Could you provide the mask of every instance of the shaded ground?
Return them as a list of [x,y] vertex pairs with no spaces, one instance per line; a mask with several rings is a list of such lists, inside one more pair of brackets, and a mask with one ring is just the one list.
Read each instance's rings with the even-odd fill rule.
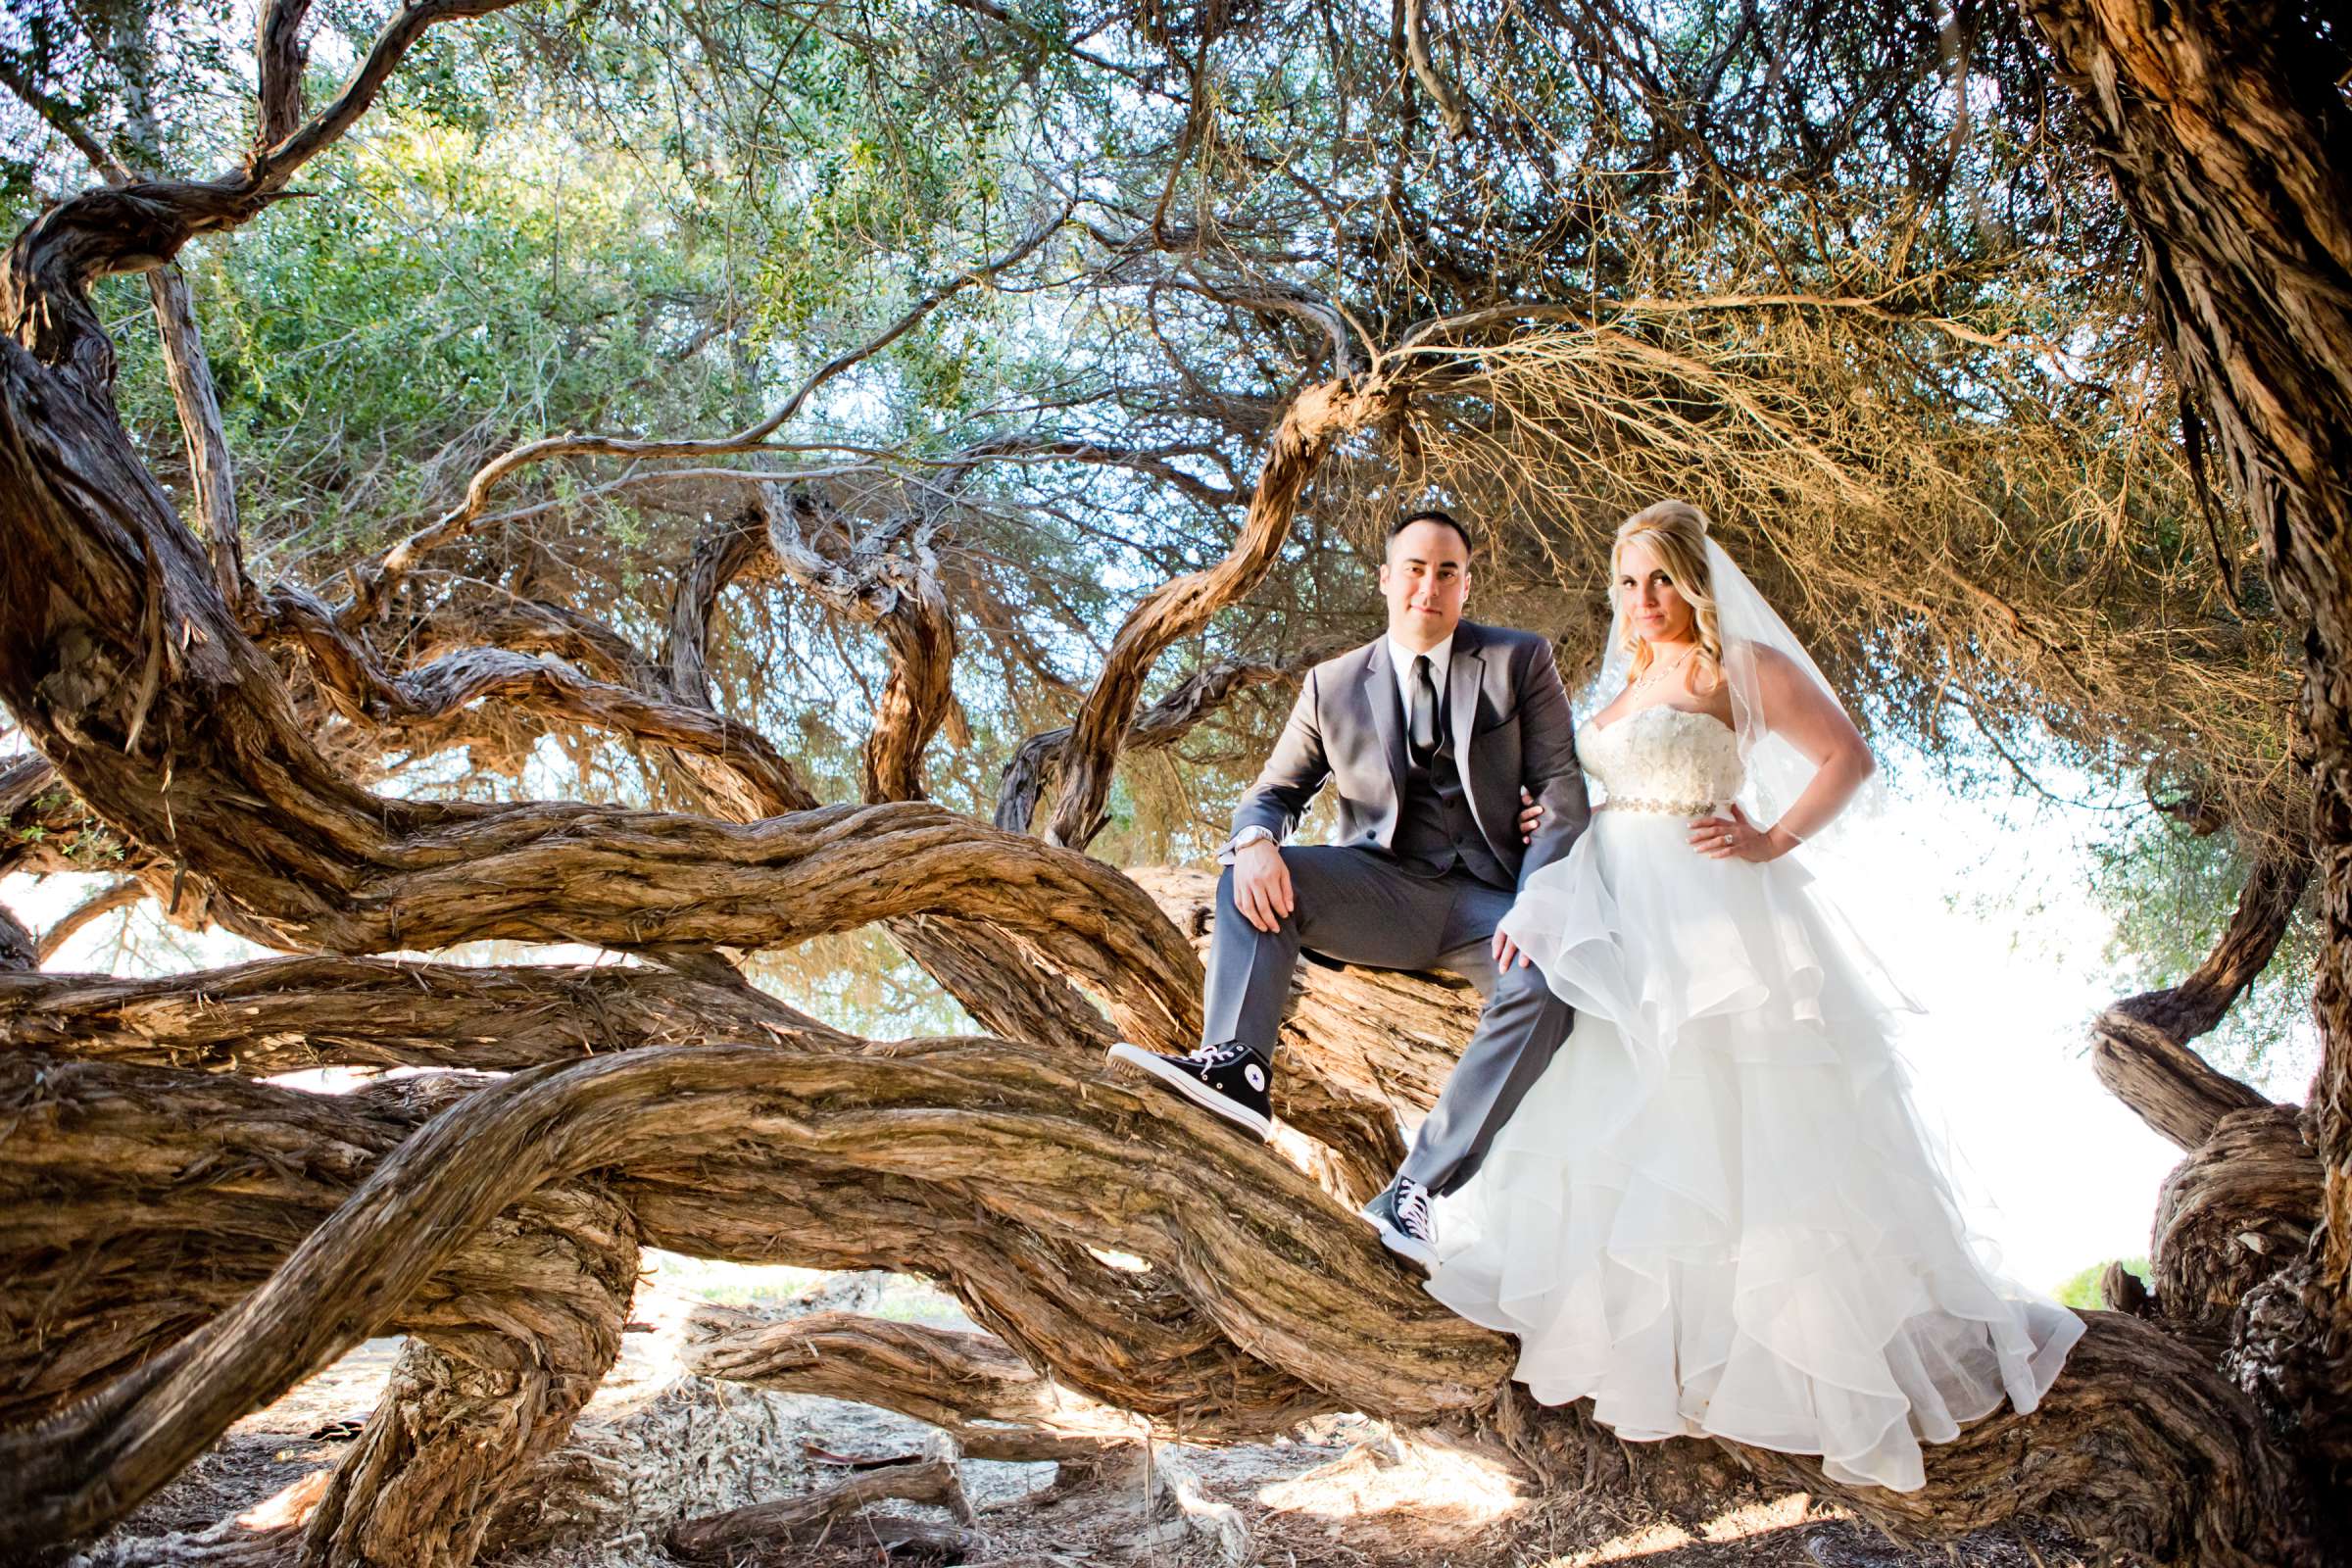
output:
[[[1284,1568],[1588,1568],[1616,1563],[1671,1568],[2073,1568],[2086,1559],[2056,1534],[1996,1532],[1928,1553],[1912,1552],[1803,1493],[1755,1494],[1711,1520],[1680,1523],[1631,1512],[1617,1498],[1520,1498],[1504,1477],[1453,1456],[1400,1445],[1378,1423],[1338,1417],[1311,1423],[1289,1440],[1252,1446],[1165,1449],[1210,1503],[1231,1506],[1251,1535],[1251,1560]],[[776,1395],[679,1376],[676,1344],[686,1310],[703,1299],[869,1311],[890,1317],[968,1327],[953,1299],[915,1281],[884,1275],[825,1276],[799,1270],[743,1268],[649,1253],[652,1271],[641,1288],[620,1363],[586,1412],[564,1458],[564,1506],[497,1559],[502,1568],[672,1568],[660,1540],[675,1521],[831,1485],[849,1473],[832,1460],[914,1452],[930,1429],[889,1412],[823,1398]],[[159,1536],[199,1531],[249,1510],[335,1460],[377,1397],[400,1342],[372,1340],[270,1407],[246,1418],[85,1561],[139,1564]],[[1041,1502],[1055,1467],[964,1460],[962,1482],[981,1518],[979,1546],[964,1560],[1012,1568],[1225,1568],[1212,1539],[1164,1508],[1147,1515],[1142,1489],[1100,1488]],[[772,1568],[874,1568],[878,1542],[846,1530],[820,1547],[763,1555]],[[944,1512],[900,1504],[898,1512],[945,1521]]]

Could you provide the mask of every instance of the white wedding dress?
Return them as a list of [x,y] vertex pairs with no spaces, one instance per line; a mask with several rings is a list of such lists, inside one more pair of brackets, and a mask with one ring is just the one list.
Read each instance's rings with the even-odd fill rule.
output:
[[1532,876],[1502,927],[1577,1009],[1573,1033],[1494,1142],[1479,1173],[1436,1206],[1440,1265],[1428,1289],[1463,1316],[1520,1337],[1517,1376],[1544,1403],[1592,1396],[1595,1416],[1628,1440],[1698,1434],[1823,1458],[1832,1479],[1908,1490],[1924,1485],[1920,1442],[1943,1442],[2007,1399],[2033,1410],[2084,1328],[2076,1314],[2001,1277],[1979,1253],[1909,1095],[1906,1071],[1890,1041],[1888,1012],[1907,1004],[1792,862],[1705,858],[1689,845],[1689,820],[1737,796],[1743,768],[1735,732],[1708,714],[1653,706],[1579,738],[1583,761],[1607,798],[1568,856]]

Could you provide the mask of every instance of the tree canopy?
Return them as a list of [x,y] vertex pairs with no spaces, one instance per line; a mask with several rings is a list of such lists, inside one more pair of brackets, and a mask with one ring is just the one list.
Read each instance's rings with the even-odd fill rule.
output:
[[[47,1296],[23,1328],[106,1318],[68,1364],[26,1349],[1,1446],[29,1544],[98,1528],[358,1323],[411,1331],[411,1384],[304,1530],[310,1556],[359,1562],[407,1532],[455,1564],[612,1360],[635,1247],[932,1273],[1004,1343],[932,1351],[1042,1369],[1149,1429],[1229,1437],[1350,1407],[1494,1447],[1535,1472],[1638,1484],[1589,1423],[1511,1394],[1497,1343],[1420,1302],[1364,1240],[1302,1218],[1363,1195],[1460,1045],[1465,1001],[1429,980],[1315,975],[1292,1026],[1298,1164],[1199,1141],[1079,1074],[1109,1035],[1179,1042],[1198,1011],[1200,888],[1148,864],[1199,857],[1305,663],[1371,633],[1378,540],[1402,508],[1437,502],[1475,522],[1473,614],[1545,631],[1577,685],[1607,631],[1600,569],[1615,521],[1662,494],[1696,501],[1881,738],[2005,780],[2055,762],[2148,802],[2119,858],[2230,911],[2153,989],[2097,1013],[2102,1075],[2189,1156],[2161,1200],[2152,1293],[2117,1279],[2067,1399],[1974,1431],[1921,1498],[1862,1503],[1894,1529],[1950,1534],[2025,1509],[2159,1557],[2321,1561],[2310,1521],[2352,1448],[2321,1419],[2352,1310],[2317,1195],[2341,1165],[2349,771],[2324,440],[2287,435],[2284,385],[2322,402],[2298,427],[2339,434],[2341,222],[2344,40],[2315,12],[2164,31],[2194,63],[2118,94],[2154,24],[2034,5],[1459,3],[1061,7],[970,0],[648,7],[416,0],[399,7],[30,2],[0,29],[9,257],[0,346],[0,696],[26,753],[0,780],[0,869],[117,869],[106,908],[144,899],[289,956],[148,983],[40,974],[61,933],[13,932],[0,1066],[43,1142],[0,1176],[22,1195],[112,1194],[0,1248]],[[2306,1122],[2195,1054],[2271,957],[2300,907],[2328,1058]],[[805,942],[804,979],[885,934],[986,1036],[870,1043],[743,983]],[[321,1187],[256,1175],[252,1231],[182,1297],[123,1295],[209,1223],[167,1105],[198,1106],[223,1146],[357,1150]],[[2299,180],[2167,172],[2209,150],[2146,105],[2252,115]],[[267,1083],[293,1040],[317,1059],[438,1067],[429,1087],[318,1105]],[[477,941],[588,943],[632,961],[578,973],[385,959]],[[493,1222],[549,1238],[539,1275],[500,1276]],[[403,1445],[424,1407],[493,1458]],[[2239,203],[2183,238],[2161,215],[2201,189]],[[2232,225],[2265,234],[2264,270],[2223,283]],[[466,1320],[463,1280],[493,1278],[520,1315]],[[2050,1462],[1996,1506],[2014,1434]],[[203,1003],[229,994],[262,1020],[226,1038]],[[783,1235],[745,1217],[800,1186]],[[1167,1138],[1206,1174],[1169,1188]],[[1670,1453],[1646,1484],[1710,1473]]]
[[[515,585],[646,633],[704,520],[746,505],[745,472],[772,474],[861,525],[923,514],[959,622],[958,711],[976,738],[934,759],[942,800],[985,803],[1009,746],[1061,718],[1118,609],[1156,581],[1223,555],[1248,498],[1254,443],[1290,389],[1390,351],[1432,372],[1407,417],[1356,439],[1316,482],[1281,567],[1205,632],[1198,660],[1281,662],[1365,623],[1368,546],[1398,505],[1438,497],[1481,520],[1480,612],[1544,627],[1588,669],[1600,634],[1598,548],[1613,520],[1658,493],[1693,498],[1881,725],[1937,754],[2037,756],[2045,725],[2079,762],[2263,833],[2296,820],[2279,630],[2227,492],[2198,501],[2199,455],[2135,287],[2133,245],[2018,16],[1995,6],[1897,28],[1846,7],[1466,11],[1450,19],[1423,81],[1387,15],[1328,5],[1098,19],[1082,40],[1054,20],[948,5],[512,11],[427,36],[366,122],[305,172],[305,192],[189,264],[236,466],[247,552],[271,574],[324,586],[445,510],[483,462],[530,440],[584,431],[675,441],[752,427],[826,363],[1048,224],[1040,242],[821,388],[757,450],[685,464],[626,456],[543,463],[515,471],[405,590],[411,618]],[[241,63],[222,13],[37,11],[10,69],[50,114],[9,174],[21,203],[89,177],[65,130],[209,169],[242,145]],[[799,592],[734,593],[712,662],[730,711],[793,727],[807,764],[841,793],[881,665]],[[1141,859],[1177,852],[1264,734],[1260,703],[1198,776],[1138,768],[1120,823]],[[118,282],[126,417],[170,478],[176,421],[129,283]],[[312,70],[358,53],[372,18],[322,19]],[[453,784],[445,758],[416,786]]]

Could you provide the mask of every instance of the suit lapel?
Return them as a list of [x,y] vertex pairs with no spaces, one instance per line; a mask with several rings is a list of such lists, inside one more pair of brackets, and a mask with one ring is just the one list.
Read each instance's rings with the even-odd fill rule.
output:
[[1484,682],[1483,644],[1477,626],[1465,621],[1457,624],[1449,663],[1447,687],[1447,710],[1455,762],[1467,789],[1471,765],[1470,745],[1478,710],[1478,694]]
[[1396,674],[1389,654],[1386,637],[1373,644],[1361,686],[1364,700],[1369,708],[1392,781],[1394,803],[1402,802],[1406,761]]

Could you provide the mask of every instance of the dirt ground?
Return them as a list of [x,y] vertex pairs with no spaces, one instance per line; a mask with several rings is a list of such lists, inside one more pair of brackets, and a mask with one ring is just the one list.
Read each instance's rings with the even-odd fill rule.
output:
[[[980,1523],[963,1562],[1016,1568],[1226,1568],[1237,1560],[1289,1568],[1587,1568],[1619,1563],[1663,1568],[2080,1568],[2087,1556],[2054,1532],[1992,1532],[1925,1553],[1906,1550],[1836,1507],[1798,1493],[1756,1492],[1710,1520],[1679,1522],[1642,1515],[1607,1497],[1521,1497],[1504,1476],[1453,1455],[1398,1444],[1379,1423],[1347,1416],[1321,1420],[1275,1444],[1215,1448],[1166,1446],[1152,1456],[1166,1477],[1188,1477],[1192,1508],[1148,1504],[1145,1486],[1110,1483],[1049,1498],[1054,1466],[962,1460],[960,1477]],[[748,1269],[657,1255],[639,1294],[621,1360],[584,1415],[564,1457],[564,1506],[529,1532],[535,1538],[495,1557],[501,1568],[671,1568],[661,1541],[675,1522],[830,1486],[852,1473],[840,1461],[918,1452],[930,1429],[890,1412],[817,1397],[776,1395],[682,1376],[677,1348],[685,1314],[702,1299],[863,1312],[966,1327],[955,1301],[919,1282],[883,1275],[826,1277],[789,1269]],[[188,1537],[235,1517],[264,1518],[267,1499],[333,1463],[375,1402],[400,1343],[372,1340],[272,1405],[250,1416],[80,1562],[84,1568],[129,1568],[161,1561]],[[760,1552],[761,1568],[875,1568],[893,1517],[948,1523],[945,1510],[888,1503],[815,1547]]]

